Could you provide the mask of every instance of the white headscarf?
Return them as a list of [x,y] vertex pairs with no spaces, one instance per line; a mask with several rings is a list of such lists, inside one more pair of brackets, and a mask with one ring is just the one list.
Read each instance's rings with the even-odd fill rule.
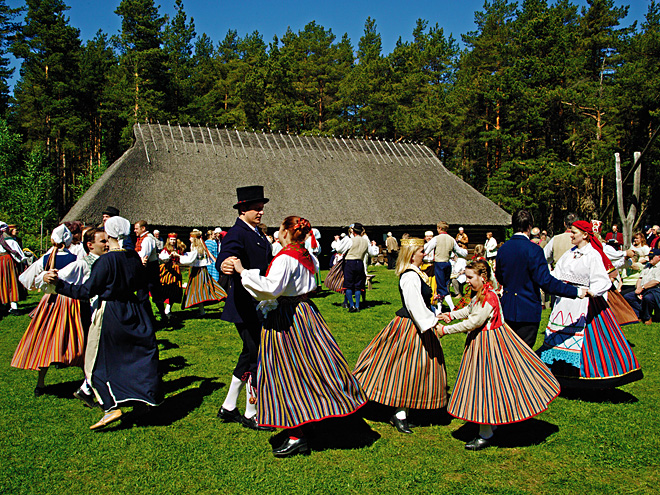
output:
[[114,216],[105,221],[105,231],[108,236],[118,240],[121,240],[130,235],[131,227],[130,222],[126,219],[122,217],[118,216]]
[[72,241],[73,237],[70,231],[65,225],[61,224],[52,231],[51,236],[51,240],[56,244],[63,244],[67,247],[69,247]]

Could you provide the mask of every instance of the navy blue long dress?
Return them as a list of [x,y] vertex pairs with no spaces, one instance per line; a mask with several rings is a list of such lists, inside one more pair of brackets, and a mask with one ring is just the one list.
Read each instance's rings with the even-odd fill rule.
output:
[[163,399],[158,368],[159,355],[153,322],[153,315],[149,299],[147,273],[138,254],[132,250],[115,250],[101,256],[92,267],[90,278],[83,285],[74,285],[58,280],[56,288],[57,292],[72,298],[88,300],[95,295],[99,296],[99,309],[102,313],[98,351],[92,374],[92,384],[98,395],[105,412],[135,401],[157,406]]

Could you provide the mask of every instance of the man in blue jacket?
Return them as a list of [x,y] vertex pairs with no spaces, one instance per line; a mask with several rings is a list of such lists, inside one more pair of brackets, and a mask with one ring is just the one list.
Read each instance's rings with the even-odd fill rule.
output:
[[[270,199],[265,198],[262,186],[237,187],[237,202],[233,207],[238,210],[239,215],[234,226],[229,229],[222,242],[216,262],[217,271],[233,277],[221,319],[235,324],[243,344],[243,348],[234,371],[226,399],[218,413],[218,417],[229,422],[237,422],[250,429],[273,431],[273,428],[258,425],[255,420],[256,412],[257,365],[262,323],[260,313],[256,310],[257,302],[243,287],[240,275],[234,272],[231,258],[239,258],[246,269],[259,269],[264,276],[272,257],[272,250],[269,241],[257,227],[263,214],[264,206]],[[241,415],[237,407],[237,401],[240,391],[247,385],[245,415]]]
[[532,348],[535,343],[541,318],[542,308],[539,288],[546,293],[569,298],[584,297],[587,289],[579,290],[574,286],[562,282],[551,276],[542,248],[538,245],[530,241],[529,237],[534,221],[532,214],[527,209],[516,210],[512,216],[512,224],[515,234],[498,251],[496,259],[496,277],[504,290],[501,300],[505,322]]

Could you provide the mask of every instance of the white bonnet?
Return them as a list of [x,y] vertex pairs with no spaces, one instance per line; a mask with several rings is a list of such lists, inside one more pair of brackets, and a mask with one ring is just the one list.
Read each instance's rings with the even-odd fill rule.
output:
[[131,230],[131,226],[130,222],[126,219],[122,217],[118,216],[114,216],[105,221],[105,231],[108,236],[119,240],[129,236]]
[[67,248],[71,244],[73,237],[69,229],[63,224],[61,224],[52,231],[51,236],[51,240],[56,244],[64,244]]

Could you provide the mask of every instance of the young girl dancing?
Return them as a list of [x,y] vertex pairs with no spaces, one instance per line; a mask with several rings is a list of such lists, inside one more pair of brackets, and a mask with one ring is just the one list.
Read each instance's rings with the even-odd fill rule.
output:
[[519,422],[537,415],[546,410],[549,404],[559,393],[561,386],[539,358],[503,321],[500,303],[490,283],[490,267],[486,261],[476,260],[466,266],[466,276],[473,295],[470,304],[465,308],[442,314],[441,319],[447,323],[454,319],[464,319],[464,321],[448,326],[438,325],[437,332],[439,337],[455,333],[468,333],[464,352],[453,392],[448,405],[449,414],[463,420],[480,424],[479,435],[464,445],[467,450],[480,450],[490,446],[490,440],[497,425]]

